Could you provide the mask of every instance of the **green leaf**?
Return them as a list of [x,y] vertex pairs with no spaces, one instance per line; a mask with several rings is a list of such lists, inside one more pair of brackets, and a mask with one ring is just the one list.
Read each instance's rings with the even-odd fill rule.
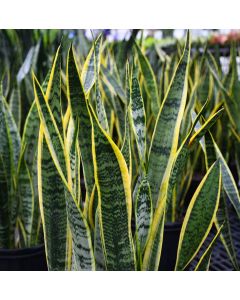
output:
[[0,134],[1,138],[0,149],[0,155],[2,158],[2,162],[5,167],[6,177],[9,184],[8,188],[10,192],[11,186],[11,176],[12,172],[11,171],[13,167],[12,158],[12,145],[11,143],[9,129],[7,121],[6,112],[6,108],[4,104],[4,99],[2,93],[2,91],[0,91]]
[[95,62],[97,65],[96,69],[98,74],[99,70],[100,60],[100,50],[102,39],[100,35],[94,43],[93,41],[93,45],[86,59],[82,70],[81,77],[81,82],[83,83],[83,87],[86,94],[90,91],[96,79]]
[[72,196],[67,190],[65,190],[67,202],[67,214],[69,222],[72,235],[73,246],[73,250],[75,266],[76,270],[95,270],[95,263],[91,238],[91,234],[87,222]]
[[149,95],[149,98],[151,102],[151,108],[153,113],[155,117],[157,117],[159,113],[159,103],[160,103],[157,86],[156,79],[154,73],[150,64],[147,58],[143,53],[141,49],[138,45],[139,44],[135,43],[135,47],[137,51],[142,74],[143,75],[146,89]]
[[18,72],[17,77],[17,82],[19,83],[24,79],[25,79],[27,75],[31,71],[32,67],[33,69],[35,68],[38,55],[40,47],[40,41],[36,46],[32,46],[28,52],[26,57],[21,67]]
[[237,186],[234,179],[232,174],[220,150],[215,142],[214,141],[214,145],[216,153],[216,154],[220,161],[222,173],[222,181],[223,187],[225,191],[237,214],[240,219],[240,198]]
[[20,89],[17,85],[12,91],[9,103],[9,106],[13,116],[18,129],[20,132],[21,122],[21,98]]
[[20,134],[12,114],[9,107],[7,103],[4,98],[3,104],[4,102],[5,109],[5,113],[7,125],[9,132],[9,140],[11,144],[11,155],[12,171],[15,175],[17,168],[20,155],[21,141]]
[[[87,102],[79,75],[73,52],[73,48],[71,47],[68,52],[67,69],[68,86],[69,96],[72,114],[75,123],[75,127],[78,120],[79,126],[78,138],[80,149],[83,168],[84,177],[86,186],[86,191],[89,200],[90,198],[94,184],[94,171],[92,153],[92,141],[91,137],[92,127],[89,113],[87,107]],[[86,205],[86,209],[88,209],[88,205]]]
[[52,159],[51,155],[48,150],[48,147],[43,135],[43,132],[40,131],[38,149],[38,186],[39,202],[43,226],[45,245],[48,267],[49,270],[65,270],[66,258],[67,217],[66,210],[66,205],[64,193],[64,187],[60,176]]
[[124,136],[123,145],[121,151],[127,164],[127,165],[129,172],[130,177],[131,179],[132,171],[132,159],[131,148],[130,133],[129,116],[129,112],[127,109],[125,119],[125,132]]
[[2,156],[0,154],[0,191],[1,189],[0,196],[0,244],[0,248],[9,248],[10,246],[10,225],[9,212],[8,191],[8,183],[4,165],[3,162]]
[[150,186],[146,178],[144,178],[141,183],[138,189],[137,196],[136,194],[135,211],[136,233],[136,237],[137,245],[139,249],[138,250],[140,253],[140,257],[141,257],[145,248],[148,237],[150,232],[150,228],[152,221],[152,206],[151,193]]
[[165,214],[164,206],[163,205],[158,207],[158,209],[155,214],[156,217],[153,220],[150,233],[145,252],[143,261],[142,270],[153,270],[157,271],[159,266],[162,248],[164,230]]
[[55,58],[46,92],[46,96],[44,95],[41,87],[34,77],[34,87],[35,97],[41,123],[39,134],[38,149],[38,184],[39,202],[43,226],[47,261],[49,270],[65,270],[66,266],[67,232],[67,218],[65,192],[66,178],[66,166],[63,142],[58,128],[61,127],[61,120],[60,91],[60,57],[58,51]]
[[144,105],[136,72],[133,72],[132,76],[132,80],[131,101],[130,100],[131,107],[131,112],[132,126],[135,137],[137,144],[139,155],[141,162],[145,163],[146,153],[146,117]]
[[[55,165],[63,181],[66,183],[66,166],[64,156],[64,148],[63,141],[60,134],[59,130],[50,107],[48,103],[48,98],[43,93],[43,91],[39,83],[35,77],[33,77],[34,89],[35,97],[42,128],[40,126],[40,131],[44,131],[44,136],[46,140],[49,151],[50,152]],[[50,91],[47,93],[49,98]],[[49,86],[51,86],[51,82],[49,82]]]
[[94,62],[95,70],[95,74],[96,80],[95,85],[96,103],[96,110],[99,121],[101,125],[106,132],[109,132],[109,129],[107,117],[105,109],[101,95],[101,92],[99,86],[99,71],[100,63],[99,50],[97,46],[98,44],[96,40],[96,46],[95,44],[94,50],[95,64]]
[[[201,140],[201,139],[211,127],[215,124],[217,120],[221,115],[223,111],[224,110],[220,110],[217,112],[211,117],[201,126],[199,126],[199,128],[196,132],[196,133],[192,135],[194,129],[196,129],[196,125],[206,108],[207,103],[207,101],[196,117],[190,130],[187,136],[179,148],[174,159],[174,160],[170,175],[167,190],[167,208],[172,198],[173,190],[178,178],[180,178],[184,169],[186,165],[187,159],[194,144]],[[216,157],[213,162],[212,163],[216,161]]]
[[220,195],[221,187],[221,176],[219,162],[218,160],[217,162],[213,164],[204,177],[194,194],[192,198],[188,208],[185,216],[180,234],[179,242],[178,247],[176,264],[175,269],[178,270],[184,270],[185,268],[195,256],[209,233],[215,218],[218,207]]
[[216,63],[214,58],[211,53],[208,53],[208,63],[209,67],[217,86],[221,91],[223,93],[224,99],[224,104],[230,121],[233,127],[237,129],[238,133],[240,132],[240,127],[239,116],[238,111],[239,113],[239,102],[237,101],[231,96],[223,85],[218,75],[216,68]]
[[101,66],[101,72],[103,76],[103,81],[104,79],[109,88],[114,94],[119,96],[123,103],[126,103],[126,96],[122,86],[119,80],[112,74],[111,74],[109,70],[103,66]]
[[239,270],[239,267],[237,258],[231,230],[229,218],[229,213],[227,207],[225,196],[226,195],[224,191],[222,189],[219,206],[217,214],[217,217],[215,221],[216,228],[219,229],[221,224],[225,223],[224,224],[220,236],[221,241],[224,247],[235,270]]
[[0,134],[1,138],[0,149],[0,155],[2,158],[2,163],[4,167],[7,182],[8,192],[5,199],[8,203],[9,214],[10,222],[10,244],[9,246],[13,247],[14,237],[14,228],[16,223],[18,202],[15,196],[15,190],[16,184],[15,177],[19,158],[20,152],[20,138],[18,130],[16,124],[10,111],[8,105],[3,97],[1,87],[0,88]]
[[94,254],[96,262],[96,270],[101,271],[106,270],[104,253],[103,251],[103,247],[101,237],[101,232],[99,222],[99,213],[97,209],[95,216],[95,222],[94,241]]
[[26,245],[24,246],[30,246],[31,241],[32,227],[33,223],[34,203],[34,195],[32,179],[31,178],[30,173],[26,164],[22,156],[20,166],[18,172],[18,184],[17,188],[20,204],[20,216],[25,230],[26,236]]
[[180,127],[186,102],[187,90],[187,81],[188,67],[190,56],[190,45],[189,34],[188,34],[184,52],[180,60],[177,68],[174,74],[167,93],[163,102],[159,113],[156,122],[149,152],[148,171],[148,178],[151,188],[153,204],[153,208],[155,209],[158,201],[161,184],[164,177],[168,177],[173,158],[177,150]]
[[[238,198],[239,198],[238,192],[232,175],[229,169],[228,169],[223,168],[226,163],[221,153],[210,132],[207,132],[204,138],[206,143],[200,143],[205,155],[205,159],[207,170],[211,164],[218,158],[220,162],[221,168],[222,180],[223,192],[227,190],[230,186],[230,190],[234,192],[230,194],[233,202],[236,201],[235,207],[237,208],[239,202]],[[221,240],[232,263],[235,269],[238,269],[238,264],[234,247],[232,240],[231,233],[231,229],[230,227],[228,213],[225,201],[225,194],[221,193],[220,201],[218,209],[217,216],[215,223],[216,227],[219,228],[219,224],[226,222],[223,228],[220,236]],[[224,184],[224,176],[228,178],[228,180],[225,179],[225,187]],[[224,175],[224,169],[226,170]],[[226,181],[228,183],[226,186]]]
[[132,205],[130,184],[130,180],[126,163],[119,149],[112,140],[100,126],[92,109],[91,110],[93,126],[93,155],[95,175],[95,180],[98,193],[99,213],[99,219],[106,265],[107,270],[135,270],[136,266],[134,249],[131,230],[131,215]]
[[212,251],[221,232],[222,228],[225,225],[222,225],[218,230],[214,237],[210,243],[207,248],[202,255],[198,263],[195,268],[195,271],[208,271],[210,263],[210,259],[211,257]]
[[[31,171],[33,167],[33,163],[36,155],[38,140],[39,128],[40,120],[38,115],[38,111],[36,103],[36,101],[34,100],[29,111],[25,122],[24,127],[22,138],[22,149],[24,149],[24,158],[30,171]],[[47,75],[42,85],[43,92],[46,93],[46,91],[51,73],[50,70]]]
[[40,124],[36,102],[34,101],[30,109],[25,122],[22,140],[22,149],[24,149],[24,158],[30,170],[32,169],[35,155],[36,154],[38,137],[39,129],[39,124]]

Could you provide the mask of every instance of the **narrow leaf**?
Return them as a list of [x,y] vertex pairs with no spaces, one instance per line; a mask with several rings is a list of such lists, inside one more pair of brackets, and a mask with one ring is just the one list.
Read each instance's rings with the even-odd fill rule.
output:
[[189,34],[188,34],[184,52],[180,60],[177,68],[174,74],[167,93],[163,102],[157,118],[155,127],[149,152],[148,173],[148,178],[151,188],[153,204],[153,208],[155,209],[158,200],[160,188],[163,178],[171,170],[167,167],[171,165],[173,158],[177,150],[179,133],[180,127],[186,101],[187,91],[187,74],[190,55],[190,47]]
[[119,149],[108,135],[103,131],[98,122],[91,108],[92,121],[93,123],[93,155],[95,175],[95,180],[98,192],[99,214],[99,219],[102,237],[106,266],[107,270],[135,270],[135,257],[131,229],[131,212],[132,208],[130,182],[127,166],[125,161]]
[[192,198],[188,208],[185,216],[180,234],[177,255],[177,259],[175,269],[178,270],[183,270],[189,263],[194,257],[200,248],[209,233],[215,218],[219,202],[221,187],[221,176],[219,164],[218,160],[208,171],[201,182],[194,194]]

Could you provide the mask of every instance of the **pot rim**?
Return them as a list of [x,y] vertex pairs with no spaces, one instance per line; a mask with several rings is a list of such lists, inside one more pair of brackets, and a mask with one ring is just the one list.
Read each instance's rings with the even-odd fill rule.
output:
[[4,249],[6,248],[0,249],[0,260],[3,259],[12,259],[28,257],[36,256],[42,253],[44,253],[43,252],[45,248],[44,244],[42,244],[40,245],[26,248],[12,249]]

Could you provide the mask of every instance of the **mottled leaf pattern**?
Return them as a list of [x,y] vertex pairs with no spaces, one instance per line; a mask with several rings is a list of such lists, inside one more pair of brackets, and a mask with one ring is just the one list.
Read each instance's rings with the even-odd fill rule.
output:
[[1,154],[0,156],[0,191],[1,189],[0,196],[0,244],[0,248],[6,248],[10,247],[10,227],[9,212],[8,191],[8,187],[7,178],[4,165],[3,162]]
[[172,163],[172,159],[177,150],[180,126],[186,101],[187,91],[187,72],[190,54],[189,36],[188,36],[184,52],[173,77],[166,96],[163,102],[157,118],[155,127],[149,152],[148,173],[148,178],[151,188],[153,204],[153,208],[155,209],[158,199],[161,183],[168,165]]
[[211,257],[212,251],[221,232],[223,224],[218,230],[214,237],[207,248],[202,255],[198,263],[195,268],[195,271],[208,271],[210,263],[210,259]]
[[90,231],[88,227],[87,222],[84,217],[77,205],[71,194],[66,190],[67,209],[67,213],[70,226],[72,235],[73,246],[73,250],[75,265],[76,270],[95,270],[95,260],[93,254],[93,250],[91,242],[91,236]]
[[147,92],[148,92],[151,103],[151,107],[153,114],[154,114],[156,118],[159,112],[159,105],[160,101],[159,99],[156,81],[152,68],[147,58],[143,53],[141,49],[136,42],[135,45],[138,55],[140,65],[146,86]]
[[208,171],[195,192],[192,198],[186,213],[183,223],[180,235],[178,247],[177,258],[175,269],[178,270],[183,270],[193,258],[200,248],[207,236],[210,230],[214,220],[216,216],[216,212],[218,207],[220,195],[221,185],[221,176],[219,162],[218,160]]
[[[98,38],[94,43],[85,61],[81,75],[81,82],[82,80],[84,90],[86,94],[90,91],[96,79],[96,71],[97,69],[97,74],[99,71],[99,67],[100,61],[99,57],[100,55],[101,37],[98,37]],[[96,66],[96,70],[95,69]]]
[[79,123],[79,128],[78,139],[80,148],[81,156],[83,167],[84,177],[86,185],[86,189],[89,200],[91,195],[94,184],[94,172],[92,154],[92,141],[91,136],[92,128],[89,113],[87,109],[87,104],[84,93],[82,84],[79,76],[78,71],[74,57],[73,48],[70,48],[68,55],[67,72],[69,93],[72,115],[76,125],[77,119]]
[[136,72],[133,72],[132,80],[131,101],[130,100],[131,106],[131,116],[133,125],[133,129],[137,143],[137,145],[139,153],[140,158],[142,162],[145,162],[146,152],[146,118],[144,104],[141,94],[139,83],[136,74]]
[[143,179],[138,189],[135,205],[135,214],[136,230],[136,234],[137,244],[139,248],[140,254],[142,254],[145,247],[150,230],[150,228],[152,220],[152,204],[150,186],[147,180]]
[[93,133],[93,151],[94,157],[95,179],[98,193],[99,209],[99,217],[100,227],[102,231],[102,238],[107,270],[135,270],[135,257],[132,238],[130,222],[131,214],[131,204],[130,181],[126,163],[120,151],[107,134],[100,127],[95,115],[92,110]]

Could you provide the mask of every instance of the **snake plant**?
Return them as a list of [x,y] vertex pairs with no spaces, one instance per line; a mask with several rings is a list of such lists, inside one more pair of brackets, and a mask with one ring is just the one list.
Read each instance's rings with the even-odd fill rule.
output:
[[2,93],[1,87],[0,96],[0,129],[1,135],[0,152],[0,182],[1,186],[0,207],[0,248],[10,248],[29,247],[38,244],[40,240],[41,222],[39,213],[38,196],[36,182],[36,156],[32,150],[35,142],[37,145],[37,140],[36,131],[34,134],[32,125],[39,123],[38,118],[33,120],[27,119],[25,128],[22,140],[14,116],[14,111],[18,115],[19,107],[18,102],[14,101],[14,110],[8,104]]
[[[194,270],[207,270],[216,241],[220,239],[234,268],[239,269],[236,253],[229,223],[229,206],[240,218],[240,196],[236,178],[239,177],[239,143],[237,51],[237,45],[232,44],[229,70],[224,73],[218,52],[210,53],[208,45],[204,44],[204,50],[198,48],[192,51],[189,31],[184,43],[177,41],[173,52],[166,52],[156,40],[152,45],[143,40],[137,41],[133,32],[129,42],[109,42],[101,36],[94,40],[92,46],[80,33],[76,35],[72,46],[66,37],[69,31],[32,31],[31,43],[24,45],[25,35],[18,31],[0,31],[0,36],[5,45],[0,52],[2,90],[0,98],[0,248],[27,247],[40,243],[42,228],[49,270],[159,270],[166,224],[181,220],[182,226],[178,244],[175,270],[186,270],[195,261]],[[196,171],[205,174],[191,198],[189,193]],[[206,244],[214,227],[216,232],[210,243]],[[236,161],[236,173],[232,172],[232,161]],[[15,41],[18,45],[17,50],[11,46]],[[61,32],[64,36],[58,48]],[[18,58],[12,63],[15,54]]]
[[[204,114],[209,103],[205,103],[195,116],[188,118],[188,126],[184,136],[181,132],[181,125],[185,117],[186,109],[195,113],[194,109],[188,107],[190,68],[190,36],[188,32],[185,45],[178,61],[175,65],[163,99],[161,99],[157,87],[157,79],[151,66],[140,45],[135,43],[133,49],[135,53],[126,64],[125,74],[123,83],[106,44],[102,45],[101,36],[96,39],[83,65],[79,63],[76,51],[71,45],[66,60],[66,76],[62,76],[61,45],[56,53],[51,71],[47,80],[47,86],[45,90],[33,73],[34,99],[40,121],[37,156],[38,188],[40,209],[41,213],[48,266],[49,270],[158,270],[160,261],[164,232],[164,225],[178,205],[175,194],[189,158],[210,131],[223,112],[223,108],[218,108],[205,119]],[[221,190],[225,177],[225,164],[218,154],[208,165],[206,173],[191,199],[184,218],[179,240],[175,270],[184,270],[195,257],[208,235],[213,225],[218,226],[218,232],[200,259],[196,269],[207,269],[214,243],[222,231],[222,221],[217,216],[220,203]],[[61,90],[66,91],[66,99],[61,97]]]

